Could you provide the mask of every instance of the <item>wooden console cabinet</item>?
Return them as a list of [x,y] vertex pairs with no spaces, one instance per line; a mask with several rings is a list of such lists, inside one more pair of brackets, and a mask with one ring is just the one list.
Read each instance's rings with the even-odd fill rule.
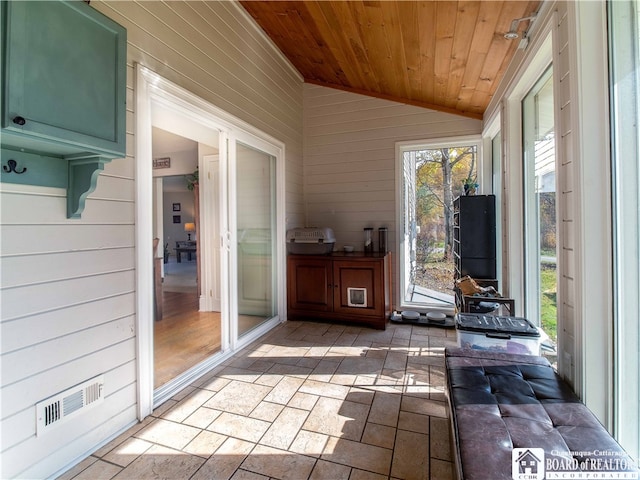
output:
[[314,318],[364,323],[379,329],[385,329],[387,320],[391,312],[390,255],[377,253],[372,254],[336,252],[328,255],[289,255],[287,271],[288,295],[288,316],[292,319]]

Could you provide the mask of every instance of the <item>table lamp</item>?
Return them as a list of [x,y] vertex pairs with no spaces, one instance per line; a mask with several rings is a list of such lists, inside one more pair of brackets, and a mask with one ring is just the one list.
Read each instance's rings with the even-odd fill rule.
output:
[[188,241],[191,241],[191,232],[195,232],[195,223],[185,223],[184,225],[184,229],[188,236]]

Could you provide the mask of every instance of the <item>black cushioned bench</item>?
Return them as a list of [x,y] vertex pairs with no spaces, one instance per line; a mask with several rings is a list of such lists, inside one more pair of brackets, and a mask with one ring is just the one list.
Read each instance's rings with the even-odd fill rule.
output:
[[525,456],[529,460],[536,457],[541,463],[532,467],[534,471],[541,465],[547,468],[548,478],[553,478],[549,472],[639,472],[634,462],[611,436],[592,413],[578,398],[567,383],[558,376],[547,360],[542,357],[482,351],[448,347],[445,351],[449,400],[458,478],[470,480],[513,480],[514,449],[544,449],[543,455]]

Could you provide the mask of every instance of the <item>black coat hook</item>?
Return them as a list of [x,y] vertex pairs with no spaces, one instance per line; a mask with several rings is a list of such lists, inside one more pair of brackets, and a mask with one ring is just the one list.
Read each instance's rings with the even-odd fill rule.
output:
[[18,169],[16,160],[12,159],[7,160],[7,165],[4,165],[3,168],[4,172],[9,173],[13,172],[17,174],[22,174],[26,172],[28,168],[24,167],[22,169]]

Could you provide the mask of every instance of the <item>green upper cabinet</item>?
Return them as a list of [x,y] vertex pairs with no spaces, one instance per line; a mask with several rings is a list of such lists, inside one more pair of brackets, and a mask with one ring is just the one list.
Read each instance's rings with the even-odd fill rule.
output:
[[[116,158],[125,156],[126,56],[126,30],[82,1],[10,1],[3,4],[4,83],[2,117],[3,145],[24,147],[39,152],[65,155],[90,152]],[[50,142],[54,143],[49,147],[44,146]]]
[[[68,217],[79,217],[88,194],[95,189],[98,174],[111,159],[126,157],[126,30],[81,0],[57,1],[1,1],[2,57],[2,90],[1,125],[2,167],[0,177],[1,182],[60,187],[62,177],[68,192]],[[59,171],[62,167],[67,171],[61,176]]]

